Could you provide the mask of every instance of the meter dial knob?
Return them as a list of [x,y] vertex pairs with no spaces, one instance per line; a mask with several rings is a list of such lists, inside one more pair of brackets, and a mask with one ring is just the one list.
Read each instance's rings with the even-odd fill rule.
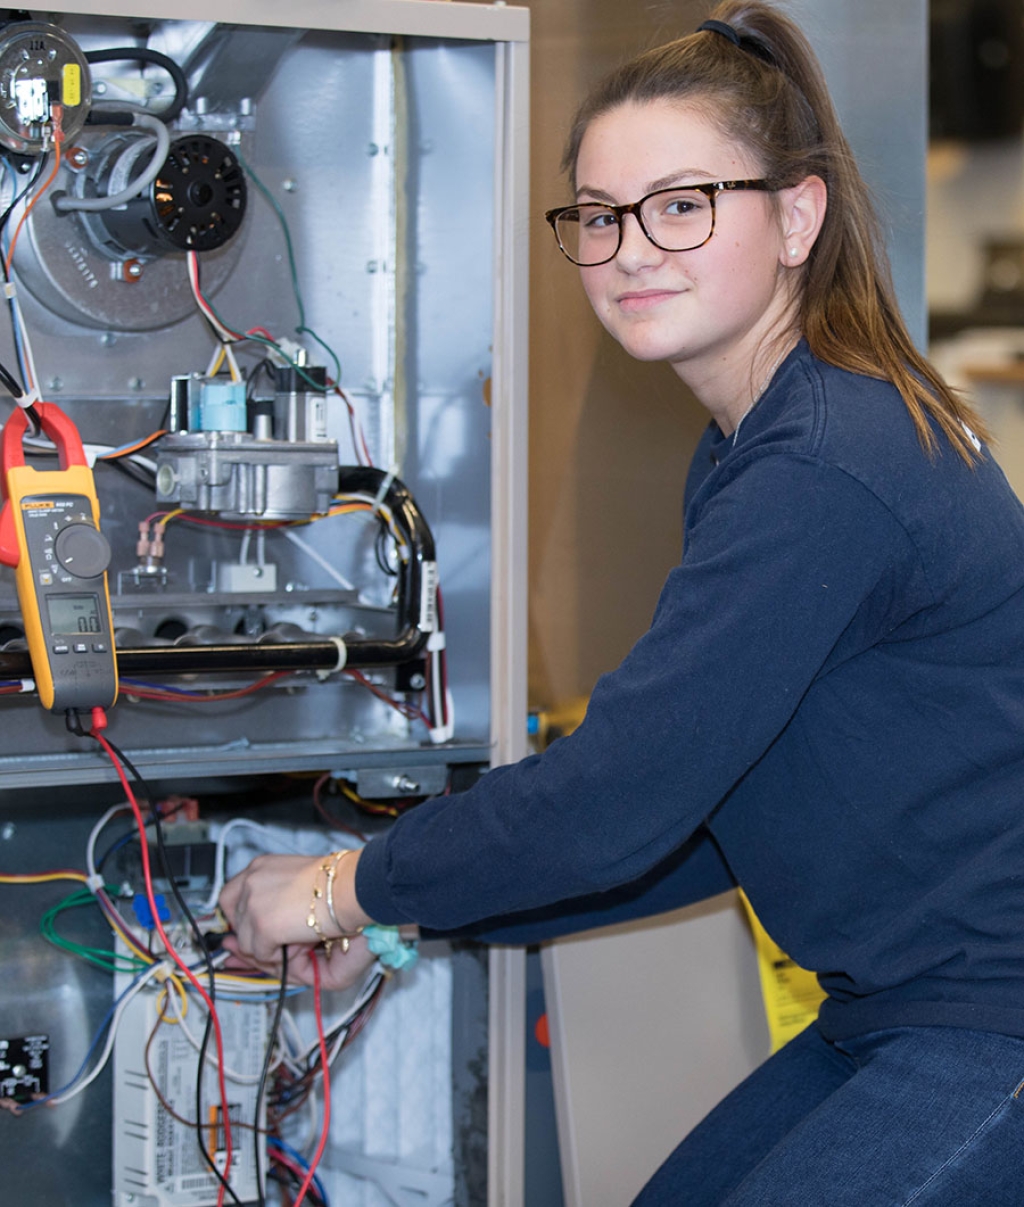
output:
[[58,533],[54,542],[54,553],[59,564],[69,573],[79,578],[94,578],[102,574],[110,563],[111,551],[107,539],[97,528],[85,523],[71,523],[62,528]]

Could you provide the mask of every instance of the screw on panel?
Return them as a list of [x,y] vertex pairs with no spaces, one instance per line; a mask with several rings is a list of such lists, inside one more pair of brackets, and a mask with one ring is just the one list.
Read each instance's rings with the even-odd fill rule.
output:
[[49,380],[47,384],[47,389],[51,392],[58,392],[62,389],[64,384],[62,379],[58,377],[54,377]]
[[380,152],[379,146],[375,143],[370,143],[368,147],[368,154],[371,158],[377,156]]
[[418,782],[403,774],[392,778],[393,787],[403,795],[413,795],[418,793],[420,786]]
[[72,170],[79,171],[85,168],[89,162],[89,156],[88,152],[85,148],[78,146],[72,146],[65,155],[65,161]]
[[134,377],[129,379],[128,386],[132,391],[141,391],[144,387],[145,384],[143,379],[139,377]]
[[122,280],[132,283],[139,281],[142,277],[144,272],[144,266],[142,262],[135,258],[131,258],[122,262],[120,266],[120,275]]
[[294,179],[288,178],[282,181],[282,187],[287,193],[292,193],[298,190],[298,183]]
[[0,837],[4,841],[9,841],[14,838],[16,831],[16,827],[14,823],[10,822],[5,822],[0,830]]

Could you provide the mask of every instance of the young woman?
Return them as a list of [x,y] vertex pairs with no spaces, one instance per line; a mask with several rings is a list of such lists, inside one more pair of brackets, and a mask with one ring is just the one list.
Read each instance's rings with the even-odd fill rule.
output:
[[[580,109],[565,155],[576,201],[546,215],[603,325],[637,359],[667,360],[711,414],[686,485],[685,554],[669,576],[651,628],[618,669],[598,681],[583,725],[543,754],[491,773],[468,793],[426,803],[327,875],[320,861],[264,857],[226,886],[223,901],[240,953],[271,967],[286,944],[301,977],[312,939],[374,922],[476,932],[493,941],[524,942],[676,907],[741,883],[769,931],[800,964],[816,970],[827,995],[818,1020],[729,1096],[656,1172],[639,1205],[1021,1205],[1024,1143],[1024,514],[984,445],[981,425],[915,350],[896,308],[868,200],[809,46],[790,21],[768,5],[727,0],[696,33],[637,58],[610,77]],[[333,984],[356,978],[369,958],[359,941],[325,961]]]

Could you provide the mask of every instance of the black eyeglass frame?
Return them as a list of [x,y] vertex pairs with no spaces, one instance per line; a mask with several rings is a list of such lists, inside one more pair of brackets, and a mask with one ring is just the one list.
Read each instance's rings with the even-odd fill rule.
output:
[[[764,178],[680,185],[653,191],[633,203],[618,205],[596,202],[580,202],[555,208],[545,212],[545,219],[551,226],[560,250],[574,264],[581,267],[595,267],[613,260],[621,248],[624,216],[633,213],[644,236],[659,250],[670,252],[694,250],[706,244],[714,235],[716,223],[716,197],[720,192],[741,191],[777,192],[777,188]],[[687,248],[668,248],[657,242],[645,225],[642,216],[642,206],[652,198],[663,194],[695,190],[708,197],[711,207],[711,228],[708,234],[702,241]],[[589,204],[614,213],[617,220],[618,239],[614,250],[605,258],[596,262],[583,264],[570,255],[560,239],[557,224],[559,218],[569,211],[582,209]]]

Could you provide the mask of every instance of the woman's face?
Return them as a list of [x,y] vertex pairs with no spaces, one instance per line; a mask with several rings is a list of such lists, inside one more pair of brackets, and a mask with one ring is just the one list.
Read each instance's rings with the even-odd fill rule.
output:
[[[668,360],[700,396],[702,383],[751,371],[765,337],[790,321],[793,274],[783,267],[788,255],[778,210],[769,192],[741,191],[717,194],[715,233],[704,246],[683,252],[663,252],[647,239],[633,215],[625,216],[619,253],[609,263],[580,269],[583,286],[602,324],[631,355],[642,360]],[[629,102],[593,120],[582,139],[576,166],[577,200],[628,204],[655,190],[682,184],[759,178],[762,166],[742,147],[727,141],[718,127],[693,105],[664,101],[641,104]]]

